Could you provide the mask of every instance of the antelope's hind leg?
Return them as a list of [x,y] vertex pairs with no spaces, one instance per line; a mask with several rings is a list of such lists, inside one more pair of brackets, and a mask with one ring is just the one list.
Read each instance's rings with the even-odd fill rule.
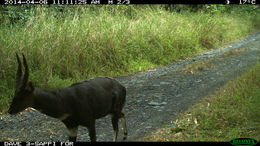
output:
[[124,132],[124,135],[123,140],[126,140],[127,139],[127,135],[128,133],[126,121],[125,116],[123,113],[118,114],[112,115],[112,122],[114,133],[113,141],[116,141],[118,136],[119,129],[118,127],[118,123],[119,119],[121,120]]
[[113,114],[115,115],[112,115],[112,119],[110,120],[112,120],[112,124],[114,132],[113,142],[114,140],[114,143],[117,139],[119,129],[118,126],[118,122],[119,118],[117,114]]
[[127,138],[128,133],[126,121],[125,116],[122,112],[121,114],[120,119],[121,120],[124,132],[124,135],[123,140],[126,140]]

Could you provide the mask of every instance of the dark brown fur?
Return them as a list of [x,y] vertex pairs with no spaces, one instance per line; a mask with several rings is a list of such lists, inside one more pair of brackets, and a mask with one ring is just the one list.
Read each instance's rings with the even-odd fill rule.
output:
[[[77,128],[80,125],[84,126],[88,128],[91,141],[96,141],[95,120],[103,117],[109,114],[113,115],[112,116],[112,123],[115,134],[114,140],[116,140],[118,132],[118,121],[121,117],[125,120],[122,110],[124,106],[126,97],[126,88],[114,79],[106,77],[99,77],[91,79],[86,81],[75,83],[68,87],[60,89],[52,90],[47,90],[38,88],[33,86],[32,82],[28,82],[29,74],[27,63],[25,58],[23,54],[23,60],[25,68],[25,73],[22,78],[21,61],[16,53],[18,63],[18,67],[16,83],[16,89],[15,94],[9,109],[7,113],[14,114],[19,113],[28,107],[32,107],[49,116],[60,119],[64,123],[68,129],[70,133],[69,138],[70,141],[76,141]],[[124,139],[126,139],[127,135],[126,123],[125,123]]]

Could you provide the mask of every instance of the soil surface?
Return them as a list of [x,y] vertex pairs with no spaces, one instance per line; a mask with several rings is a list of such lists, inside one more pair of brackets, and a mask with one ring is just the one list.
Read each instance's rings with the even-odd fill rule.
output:
[[[222,86],[228,81],[237,77],[260,61],[260,31],[244,39],[221,48],[211,50],[190,58],[169,64],[169,65],[127,76],[123,76],[115,78],[127,88],[127,99],[124,111],[127,119],[128,133],[128,141],[135,141],[149,133],[161,127],[165,124],[169,124],[175,118],[178,113],[185,110],[192,105],[198,102],[202,98],[206,96],[211,92]],[[21,113],[13,116],[6,114],[0,115],[0,141],[67,141],[66,129],[62,122],[56,119],[47,116],[33,109],[28,109]],[[110,116],[96,120],[97,141],[113,141],[113,131]],[[89,141],[88,130],[84,127],[79,127],[77,141]],[[121,142],[123,133],[120,128],[119,139]]]

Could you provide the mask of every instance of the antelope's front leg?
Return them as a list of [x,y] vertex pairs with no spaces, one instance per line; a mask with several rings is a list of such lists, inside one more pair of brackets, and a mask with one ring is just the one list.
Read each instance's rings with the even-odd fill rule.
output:
[[68,131],[69,141],[76,142],[77,135],[78,129],[78,127],[76,127],[68,129]]
[[69,141],[76,142],[77,135],[78,129],[78,125],[73,122],[73,120],[72,120],[68,118],[69,119],[66,119],[62,121],[65,125],[67,128],[67,132],[69,139]]

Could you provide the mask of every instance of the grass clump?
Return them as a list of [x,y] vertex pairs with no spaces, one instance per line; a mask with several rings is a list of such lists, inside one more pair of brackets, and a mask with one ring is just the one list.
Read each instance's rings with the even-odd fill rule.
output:
[[[11,98],[13,91],[15,74],[17,66],[15,56],[15,52],[22,53],[26,55],[30,69],[30,79],[37,85],[48,88],[63,87],[77,81],[84,80],[96,76],[117,76],[141,71],[161,65],[164,65],[169,63],[227,43],[240,38],[258,29],[259,27],[259,17],[254,18],[254,15],[243,15],[239,16],[226,13],[217,14],[188,12],[176,13],[168,11],[159,6],[133,6],[84,6],[66,7],[66,10],[60,7],[34,6],[30,11],[26,11],[29,7],[22,7],[21,12],[25,11],[28,16],[18,15],[17,17],[22,20],[15,23],[7,22],[0,23],[0,56],[1,60],[0,65],[0,111],[4,111]],[[6,7],[10,10],[16,7]],[[0,11],[6,8],[0,7]],[[13,18],[9,20],[15,20],[16,17]],[[0,18],[1,19],[3,15],[1,13]]]
[[202,99],[201,103],[195,105],[183,113],[174,121],[165,128],[160,129],[149,135],[141,139],[141,141],[229,141],[234,138],[245,137],[249,137],[257,139],[255,140],[260,140],[259,132],[260,128],[259,124],[260,120],[259,118],[260,116],[259,112],[260,108],[260,62],[257,65],[237,79],[229,82],[223,87],[218,90],[207,98]]
[[209,59],[207,60],[203,60],[193,63],[187,65],[183,68],[177,71],[180,72],[189,72],[193,73],[193,72],[206,70],[211,68],[214,67],[211,62],[212,60],[213,59]]

